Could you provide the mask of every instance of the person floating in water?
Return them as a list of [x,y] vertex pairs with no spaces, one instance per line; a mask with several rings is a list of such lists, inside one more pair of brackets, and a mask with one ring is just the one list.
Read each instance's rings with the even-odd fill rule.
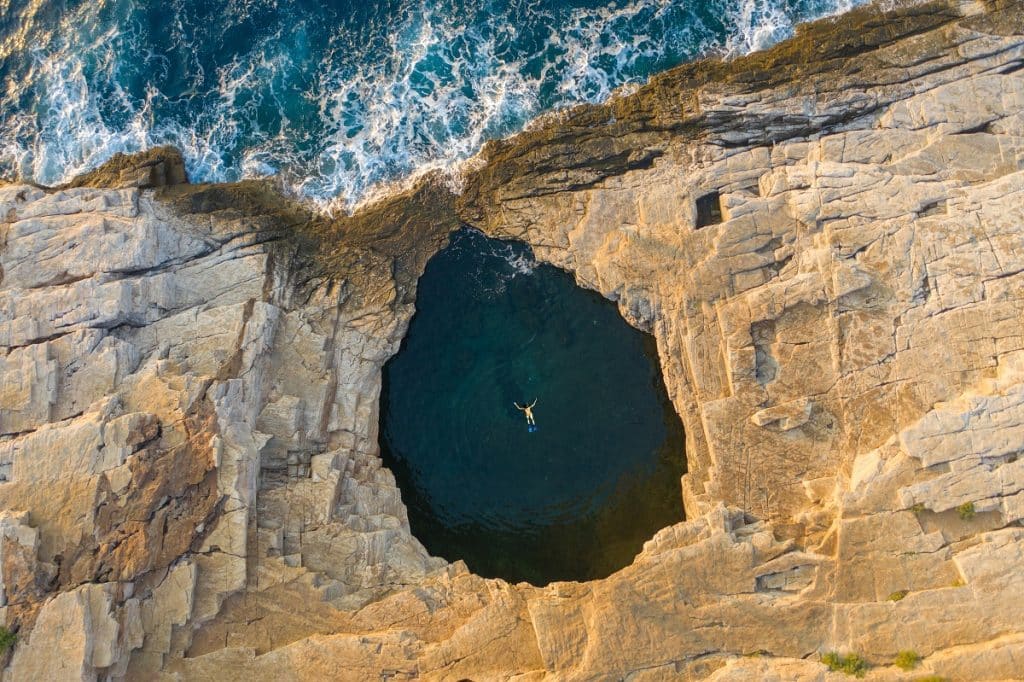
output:
[[537,398],[530,404],[525,406],[521,406],[516,402],[513,403],[517,409],[524,412],[529,427],[534,427],[536,425],[532,409],[537,403]]

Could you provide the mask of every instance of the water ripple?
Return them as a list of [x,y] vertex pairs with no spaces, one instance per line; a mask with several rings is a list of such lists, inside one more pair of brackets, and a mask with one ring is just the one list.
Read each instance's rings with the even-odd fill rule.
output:
[[97,165],[116,153],[170,142],[184,151],[190,175],[197,180],[222,181],[278,174],[295,192],[329,208],[348,208],[386,187],[432,169],[452,170],[489,139],[518,131],[539,113],[582,102],[599,102],[623,84],[641,82],[652,73],[714,50],[733,55],[764,47],[791,34],[795,22],[848,9],[856,0],[491,0],[480,4],[449,0],[385,0],[372,3],[336,2],[313,6],[299,0],[232,0],[225,2],[114,0],[60,3],[44,0],[1,0],[0,43],[0,174],[57,184]]

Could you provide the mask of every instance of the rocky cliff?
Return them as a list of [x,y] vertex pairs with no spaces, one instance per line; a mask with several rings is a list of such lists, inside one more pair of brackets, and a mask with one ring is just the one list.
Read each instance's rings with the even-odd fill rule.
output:
[[[0,619],[19,639],[6,655],[5,679],[421,679],[840,680],[819,658],[824,651],[855,654],[869,664],[868,679],[1019,680],[1024,660],[1024,320],[1024,4],[1017,0],[866,8],[809,26],[774,49],[727,63],[711,60],[675,69],[609,102],[550,116],[514,139],[489,144],[467,171],[457,197],[432,179],[348,218],[317,216],[260,183],[189,185],[173,149],[119,158],[64,188],[0,185]],[[458,222],[530,242],[536,253],[617,302],[627,319],[655,335],[669,393],[686,426],[688,470],[681,487],[689,520],[659,532],[630,566],[602,581],[533,587],[473,576],[463,564],[432,558],[411,534],[398,489],[378,457],[377,424],[381,366],[397,349],[415,305],[415,280]],[[892,664],[899,650],[921,658],[909,673]]]

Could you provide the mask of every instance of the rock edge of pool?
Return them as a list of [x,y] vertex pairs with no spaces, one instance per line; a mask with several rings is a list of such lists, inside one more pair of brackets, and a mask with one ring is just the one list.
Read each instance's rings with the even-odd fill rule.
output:
[[[601,579],[630,564],[643,546],[658,530],[684,519],[680,479],[685,470],[684,429],[666,394],[653,338],[627,324],[614,303],[578,286],[567,272],[535,261],[527,244],[493,239],[464,227],[428,263],[418,285],[416,311],[398,353],[384,365],[381,404],[381,444],[384,463],[394,472],[408,510],[412,532],[431,553],[452,561],[462,559],[477,574],[542,585],[553,581]],[[532,403],[533,429],[521,409]]]

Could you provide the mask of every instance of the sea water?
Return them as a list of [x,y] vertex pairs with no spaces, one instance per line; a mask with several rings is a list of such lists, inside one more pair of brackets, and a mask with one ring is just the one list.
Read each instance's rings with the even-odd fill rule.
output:
[[[461,558],[477,574],[542,585],[554,580],[579,580],[603,577],[627,565],[657,530],[684,519],[680,479],[685,467],[683,428],[666,395],[652,338],[627,324],[614,303],[578,286],[564,270],[535,263],[527,246],[489,239],[465,228],[452,236],[451,244],[429,262],[417,288],[417,310],[400,350],[385,366],[381,413],[381,442],[385,464],[396,474],[414,534],[432,553],[453,561]],[[537,431],[530,432],[523,412],[515,408],[533,402]]]
[[602,101],[619,85],[642,82],[653,73],[709,52],[734,56],[764,47],[791,34],[796,22],[847,9],[860,0],[222,0],[0,0],[0,176],[54,184],[94,167],[116,153],[170,142],[184,151],[191,179],[212,182],[276,174],[288,188],[328,209],[348,209],[365,198],[432,168],[452,173],[488,139],[514,133],[540,113],[578,103]]
[[[456,179],[460,163],[477,152],[484,141],[517,132],[540,114],[582,102],[600,102],[621,86],[641,83],[653,73],[705,54],[740,55],[790,36],[797,22],[845,10],[861,0],[222,0],[0,0],[0,177],[56,184],[97,166],[114,154],[171,143],[183,151],[192,181],[225,181],[275,175],[287,189],[328,211],[350,210],[359,203],[434,168]],[[430,550],[450,559],[462,558],[479,573],[535,582],[600,577],[627,564],[652,532],[683,517],[678,484],[683,465],[682,429],[664,394],[651,339],[626,325],[610,302],[576,287],[566,273],[532,263],[527,249],[460,231],[452,247],[432,260],[420,285],[419,308],[401,352],[385,369],[382,444],[385,458],[400,481],[413,529]],[[538,431],[531,433],[513,403],[535,400]]]

